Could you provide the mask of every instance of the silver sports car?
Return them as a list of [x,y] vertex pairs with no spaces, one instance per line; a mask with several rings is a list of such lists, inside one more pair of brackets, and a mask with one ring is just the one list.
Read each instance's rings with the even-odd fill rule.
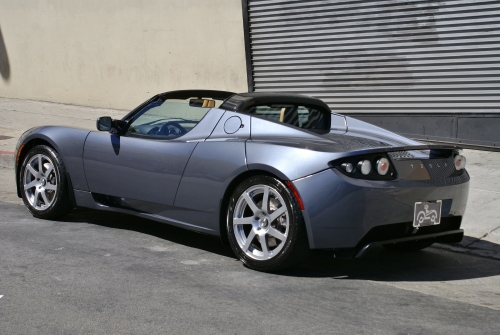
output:
[[457,147],[423,144],[349,117],[333,113],[325,103],[315,98],[293,94],[251,93],[237,94],[222,91],[186,90],[157,94],[119,120],[101,116],[97,121],[97,131],[51,126],[32,128],[22,135],[17,145],[16,174],[18,194],[34,217],[53,219],[62,217],[76,206],[130,214],[221,237],[223,243],[229,244],[238,258],[250,268],[262,271],[277,271],[304,261],[310,249],[330,249],[336,257],[359,257],[374,244],[401,251],[420,250],[434,243],[455,243],[462,239],[461,221],[466,207],[470,178],[465,169],[465,160]]

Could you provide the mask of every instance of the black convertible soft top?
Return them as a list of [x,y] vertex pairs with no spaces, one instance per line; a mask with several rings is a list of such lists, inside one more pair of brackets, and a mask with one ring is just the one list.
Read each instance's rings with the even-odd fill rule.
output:
[[163,100],[170,99],[178,99],[199,98],[209,98],[223,100],[235,94],[234,92],[223,91],[217,90],[205,90],[196,89],[192,90],[183,90],[171,91],[160,94],[160,96]]
[[331,112],[327,104],[321,100],[306,95],[283,93],[274,93],[261,92],[257,93],[244,93],[236,94],[228,98],[219,108],[231,111],[237,111],[244,112],[256,105],[279,104],[285,104],[302,105],[317,108],[315,109]]

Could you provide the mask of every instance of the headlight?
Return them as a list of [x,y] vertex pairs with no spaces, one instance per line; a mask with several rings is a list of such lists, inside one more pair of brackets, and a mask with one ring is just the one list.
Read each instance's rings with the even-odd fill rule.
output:
[[456,155],[454,159],[454,163],[456,170],[461,170],[465,168],[466,162],[466,158],[462,155]]

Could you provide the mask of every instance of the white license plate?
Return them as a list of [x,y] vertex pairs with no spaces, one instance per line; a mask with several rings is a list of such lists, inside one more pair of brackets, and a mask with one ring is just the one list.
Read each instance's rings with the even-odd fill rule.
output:
[[415,205],[414,217],[413,226],[416,227],[428,226],[432,225],[436,225],[440,223],[442,202],[440,199],[436,201],[428,202],[416,202]]

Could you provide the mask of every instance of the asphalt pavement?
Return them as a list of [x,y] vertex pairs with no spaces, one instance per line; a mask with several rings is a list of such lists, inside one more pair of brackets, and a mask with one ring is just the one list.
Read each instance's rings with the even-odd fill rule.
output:
[[218,239],[135,217],[78,209],[60,221],[39,220],[31,216],[15,193],[12,159],[16,140],[23,131],[33,126],[47,124],[70,125],[92,129],[98,116],[109,115],[116,118],[127,112],[11,99],[0,100],[0,334],[67,333],[180,333],[185,334],[226,333],[243,334],[362,333],[500,334],[500,224],[497,210],[500,206],[500,153],[465,150],[472,181],[468,207],[463,224],[467,236],[462,243],[450,246],[438,245],[417,253],[403,254],[376,248],[361,259],[337,260],[316,252],[303,266],[278,274],[265,274],[246,269]]

